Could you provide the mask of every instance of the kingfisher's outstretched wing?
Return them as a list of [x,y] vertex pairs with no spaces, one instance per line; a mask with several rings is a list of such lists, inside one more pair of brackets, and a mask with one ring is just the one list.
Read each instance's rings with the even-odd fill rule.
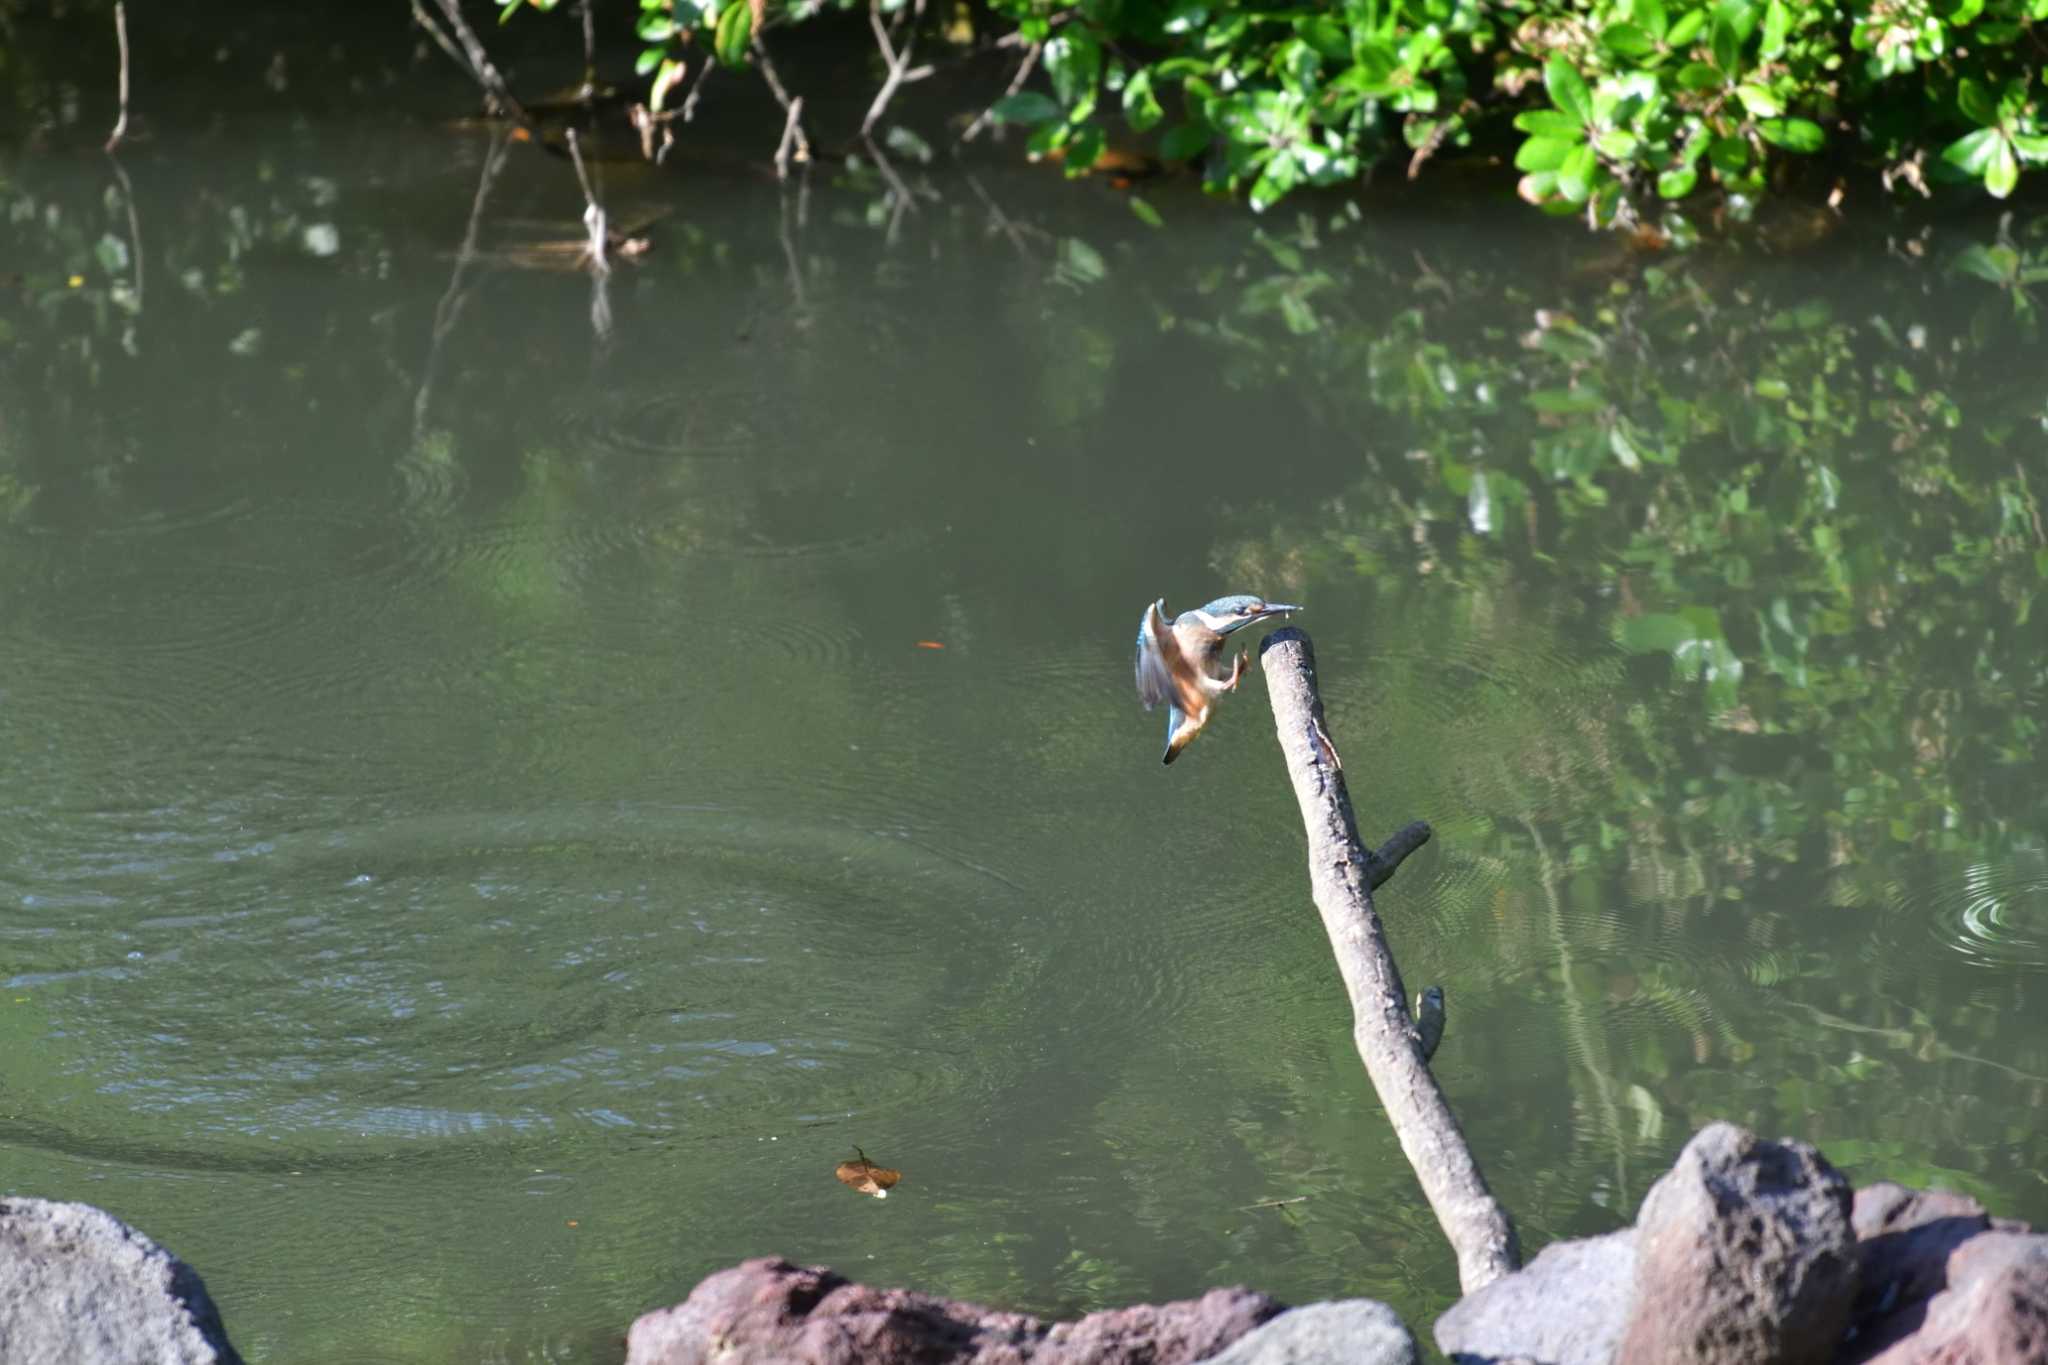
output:
[[1168,662],[1179,651],[1169,623],[1163,612],[1165,602],[1163,598],[1147,608],[1141,619],[1136,641],[1135,679],[1139,698],[1148,711],[1159,703],[1173,699],[1175,692]]

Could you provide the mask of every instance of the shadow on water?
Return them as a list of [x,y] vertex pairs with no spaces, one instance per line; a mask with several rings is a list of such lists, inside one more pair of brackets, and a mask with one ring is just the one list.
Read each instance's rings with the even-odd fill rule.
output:
[[[1972,265],[2048,256],[2038,224],[1915,224],[1881,215],[1802,255],[1757,235],[1665,257],[1386,188],[1258,220],[1169,179],[1142,187],[1168,227],[1148,228],[1118,193],[987,151],[893,170],[828,159],[782,190],[745,158],[598,173],[616,220],[643,223],[650,250],[614,265],[599,338],[587,276],[559,268],[582,202],[566,166],[482,129],[433,123],[468,92],[389,72],[416,107],[303,109],[284,96],[162,91],[114,176],[61,118],[5,154],[8,315],[0,360],[0,1031],[7,1188],[103,1203],[199,1264],[251,1359],[602,1358],[630,1318],[741,1256],[778,1252],[871,1279],[1060,1314],[1248,1281],[1288,1299],[1371,1292],[1421,1324],[1452,1295],[1456,1273],[1358,1069],[1254,679],[1171,771],[1129,685],[1135,614],[1243,587],[1302,601],[1362,821],[1438,829],[1380,898],[1409,984],[1444,983],[1454,1022],[1435,1067],[1530,1245],[1623,1222],[1679,1143],[1709,1117],[1815,1139],[1856,1173],[1977,1190],[2015,1216],[2048,1217],[2040,1128],[2048,919],[2031,755],[2043,705],[2038,387],[2017,382],[2034,305]],[[906,1176],[887,1202],[854,1198],[831,1175],[857,1145]]]

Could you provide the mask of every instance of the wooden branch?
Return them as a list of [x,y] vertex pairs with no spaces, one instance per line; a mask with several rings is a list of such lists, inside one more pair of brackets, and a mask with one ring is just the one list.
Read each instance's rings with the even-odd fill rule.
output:
[[[916,38],[916,23],[921,18],[924,0],[913,0],[907,11],[910,22],[900,51],[892,45],[889,32],[883,25],[881,17],[881,0],[870,0],[869,16],[871,28],[887,66],[885,81],[868,110],[860,129],[860,136],[867,138],[901,84],[931,75],[929,67],[913,72],[909,68]],[[899,11],[899,20],[904,16],[905,11]]]
[[1490,1192],[1423,1054],[1422,1042],[1371,894],[1428,835],[1427,825],[1411,824],[1370,855],[1361,844],[1340,763],[1326,731],[1309,639],[1291,626],[1265,639],[1260,652],[1277,731],[1307,835],[1312,890],[1353,1008],[1355,1044],[1396,1136],[1458,1260],[1461,1288],[1466,1295],[1519,1268],[1519,1245],[1510,1217]]
[[119,116],[104,146],[104,150],[111,153],[119,147],[127,131],[129,115],[130,69],[130,53],[125,17],[125,4],[118,0],[115,6],[115,20],[119,53],[118,93],[119,97]]
[[974,140],[986,126],[993,121],[995,104],[1018,93],[1036,65],[1043,50],[1043,42],[1033,42],[1027,49],[1024,57],[1003,95],[982,111],[963,132],[960,139],[963,143]]

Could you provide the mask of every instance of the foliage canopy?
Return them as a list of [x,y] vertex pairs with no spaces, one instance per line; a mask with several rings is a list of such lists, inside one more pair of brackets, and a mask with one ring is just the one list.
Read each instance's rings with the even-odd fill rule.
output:
[[[1259,0],[990,0],[986,17],[1047,88],[1018,87],[994,106],[995,117],[1031,128],[1031,151],[1060,154],[1073,174],[1089,169],[1122,131],[1156,140],[1163,157],[1199,163],[1206,186],[1267,208],[1298,187],[1353,181],[1373,164],[1405,157],[1411,176],[1437,156],[1472,147],[1514,157],[1521,197],[1545,211],[1628,225],[1703,191],[1719,191],[1738,216],[1805,159],[1822,153],[1879,167],[1887,186],[1929,192],[1937,182],[1974,182],[1999,199],[2013,194],[2024,168],[2048,161],[2040,65],[2048,0],[1820,0],[1725,0],[1715,5],[1672,0],[1335,0],[1290,4]],[[859,5],[852,0],[640,0],[641,74],[651,78],[650,104],[659,111],[693,60],[748,65],[760,29]],[[870,0],[877,17],[914,26],[942,18],[920,0]],[[560,0],[501,0],[504,11],[555,7]]]

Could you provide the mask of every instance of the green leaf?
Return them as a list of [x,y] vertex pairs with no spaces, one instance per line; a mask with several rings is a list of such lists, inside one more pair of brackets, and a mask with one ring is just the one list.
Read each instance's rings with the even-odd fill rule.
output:
[[1637,0],[1632,12],[1634,19],[1656,39],[1660,41],[1664,39],[1669,29],[1669,19],[1661,0]]
[[1712,23],[1710,45],[1716,67],[1726,75],[1735,75],[1740,68],[1740,59],[1743,40],[1729,7],[1724,5],[1715,12]]
[[1106,133],[1099,124],[1090,121],[1075,127],[1069,140],[1063,164],[1067,176],[1077,176],[1092,168],[1106,147]]
[[1163,218],[1149,202],[1133,194],[1128,201],[1132,214],[1151,228],[1163,228]]
[[1601,45],[1610,51],[1626,57],[1639,58],[1652,54],[1656,49],[1656,41],[1650,32],[1634,24],[1618,23],[1609,26],[1602,31],[1600,38]]
[[1983,182],[1988,192],[1996,198],[2003,199],[2009,196],[2017,183],[2019,172],[2012,145],[2001,136],[1997,141],[1991,160],[1984,173]]
[[752,11],[748,0],[732,0],[719,15],[714,34],[714,53],[720,64],[729,67],[740,67],[745,65],[752,28]]
[[991,108],[992,116],[999,121],[1011,124],[1036,124],[1060,117],[1061,111],[1056,101],[1040,92],[1024,91],[998,100]]
[[1673,199],[1682,198],[1691,193],[1697,183],[1697,172],[1691,165],[1666,171],[1658,176],[1657,191],[1662,198]]
[[1760,59],[1771,61],[1782,55],[1791,24],[1791,11],[1783,0],[1771,0],[1766,10],[1759,52]]
[[1582,204],[1590,195],[1597,164],[1594,149],[1586,144],[1572,149],[1561,166],[1557,168],[1559,193],[1572,204]]
[[1809,120],[1797,118],[1765,119],[1758,124],[1758,132],[1768,142],[1796,153],[1807,154],[1818,152],[1825,144],[1825,133],[1819,125]]
[[1949,144],[1942,152],[1943,160],[1960,168],[1975,177],[1983,177],[1993,157],[1996,148],[2002,140],[1996,128],[1981,128]]
[[1557,107],[1583,124],[1591,123],[1591,100],[1586,84],[1576,69],[1563,57],[1553,55],[1544,67],[1544,86]]
[[1078,25],[1068,25],[1046,43],[1043,50],[1043,61],[1054,85],[1055,93],[1062,104],[1070,108],[1078,104],[1083,97],[1094,93],[1101,69],[1101,48],[1097,39]]
[[1161,144],[1161,156],[1168,161],[1188,161],[1204,155],[1212,144],[1216,133],[1206,122],[1196,120],[1178,124],[1163,136]]
[[1995,102],[1979,81],[1965,75],[1958,83],[1958,104],[1963,114],[1972,122],[1984,127],[1994,126],[1998,122]]
[[2014,268],[2017,264],[2016,252],[2004,247],[1987,247],[1980,244],[1970,246],[1958,254],[1953,263],[1954,268],[2001,287],[2009,285],[2012,281]]
[[1738,175],[1748,168],[1750,157],[1750,146],[1740,137],[1720,137],[1712,140],[1707,149],[1708,158],[1717,170],[1725,175]]
[[1299,184],[1299,167],[1293,156],[1284,152],[1271,158],[1264,171],[1252,187],[1249,194],[1249,204],[1255,212],[1263,212]]
[[1516,154],[1515,167],[1523,171],[1550,171],[1559,169],[1573,150],[1583,144],[1566,140],[1542,137],[1532,137],[1524,142]]
[[1777,99],[1765,88],[1754,83],[1743,83],[1736,88],[1736,95],[1750,116],[1761,118],[1773,118],[1782,114],[1783,110]]
[[1666,43],[1673,49],[1684,49],[1692,44],[1707,22],[1707,11],[1703,8],[1695,8],[1682,15],[1671,27],[1665,38]]
[[1133,130],[1142,133],[1157,125],[1163,117],[1163,111],[1153,89],[1151,73],[1142,69],[1126,83],[1123,93],[1123,105],[1126,121]]
[[2048,136],[2033,133],[2015,132],[2010,135],[2010,139],[2021,158],[2030,161],[2048,160]]
[[635,63],[635,74],[641,76],[648,75],[662,60],[665,52],[659,47],[647,47],[640,52]]
[[1556,110],[1542,109],[1525,111],[1515,117],[1514,126],[1521,131],[1541,137],[1576,142],[1584,139],[1583,125],[1569,115]]
[[1712,88],[1723,84],[1723,77],[1714,67],[1702,62],[1691,62],[1681,67],[1675,79],[1681,88],[1690,91],[1698,91]]

